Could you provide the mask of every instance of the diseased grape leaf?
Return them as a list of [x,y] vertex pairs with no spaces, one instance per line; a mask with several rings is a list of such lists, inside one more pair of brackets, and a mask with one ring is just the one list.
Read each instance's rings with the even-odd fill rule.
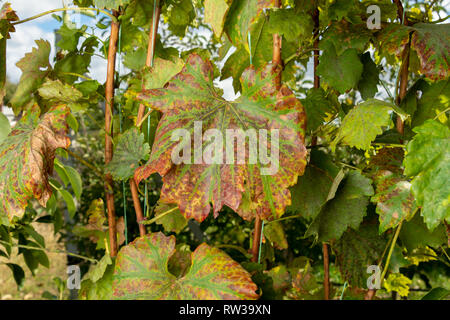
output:
[[435,229],[439,223],[445,220],[450,223],[450,185],[448,181],[450,174],[450,129],[446,126],[435,120],[427,120],[424,124],[413,129],[416,134],[413,139],[407,146],[407,153],[404,160],[405,170],[405,175],[409,177],[414,177],[412,181],[412,191],[416,199],[418,205],[422,207],[421,213],[427,226],[431,230]]
[[359,53],[363,52],[368,44],[372,34],[365,24],[354,24],[350,23],[345,20],[342,20],[337,22],[333,22],[323,35],[321,42],[329,42],[333,44],[335,48],[337,56],[339,56],[344,53],[348,49],[356,49]]
[[45,77],[50,73],[52,68],[49,61],[49,57],[51,48],[49,41],[42,40],[36,40],[37,48],[33,48],[31,52],[27,53],[16,65],[22,70],[22,74],[19,83],[15,92],[9,103],[16,115],[21,111],[23,106],[32,100],[32,94],[42,83]]
[[357,171],[351,171],[341,184],[336,193],[335,197],[328,202],[325,205],[309,227],[305,236],[316,236],[319,241],[322,242],[339,239],[342,235],[349,227],[353,229],[357,230],[366,215],[366,208],[369,202],[369,197],[374,194],[370,179],[364,176]]
[[333,150],[339,142],[356,148],[365,150],[369,149],[372,141],[383,132],[383,128],[388,126],[392,122],[390,116],[390,112],[394,112],[404,118],[408,116],[404,112],[394,105],[377,99],[370,99],[354,107],[344,118],[335,139],[332,143]]
[[415,212],[417,207],[411,191],[411,184],[403,175],[402,164],[404,153],[403,148],[383,148],[371,159],[370,164],[371,172],[370,174],[376,186],[376,193],[371,199],[377,206],[375,211],[379,214],[380,226],[380,232],[383,232],[390,228],[396,227],[401,221],[408,220],[412,217]]
[[448,78],[450,74],[449,54],[450,50],[450,24],[441,24],[419,23],[414,25],[414,29],[415,31],[412,36],[411,43],[412,47],[416,50],[421,64],[421,73],[433,80],[444,79]]
[[320,58],[320,62],[317,68],[317,74],[320,75],[325,83],[339,91],[340,93],[344,93],[349,90],[356,87],[359,81],[363,71],[363,65],[361,62],[356,49],[346,49],[341,55],[337,55],[336,50],[333,44],[329,42],[320,43],[320,49],[324,51]]
[[175,236],[166,237],[161,233],[153,233],[137,239],[120,250],[117,257],[113,283],[113,298],[118,299],[181,300],[203,300],[218,299],[222,300],[249,299],[255,299],[259,297],[255,292],[257,288],[251,279],[250,274],[221,250],[211,247],[204,243],[199,246],[191,255],[192,264],[189,270],[184,276],[177,278],[167,270],[170,257],[175,253]]
[[[212,202],[215,217],[225,204],[241,215],[244,219],[251,220],[257,215],[264,219],[281,216],[284,212],[284,208],[291,203],[288,187],[296,183],[298,175],[304,174],[306,151],[304,144],[305,117],[303,107],[290,90],[285,85],[278,91],[274,88],[271,64],[257,73],[252,66],[246,70],[241,79],[243,93],[236,101],[230,102],[220,97],[213,84],[213,69],[210,62],[202,60],[199,55],[190,55],[182,72],[175,76],[164,89],[145,90],[137,96],[143,103],[164,113],[159,124],[154,145],[148,163],[135,171],[135,178],[138,183],[156,171],[162,176],[164,184],[161,193],[161,201],[165,203],[177,203],[181,212],[187,219],[192,218],[202,222],[209,214]],[[255,156],[262,153],[249,152],[255,139],[259,139],[259,151],[265,147],[275,153],[279,150],[279,167],[274,162],[272,171]],[[274,133],[279,135],[277,149],[276,138],[268,139]],[[203,132],[208,142],[200,145]],[[237,134],[236,140],[231,134],[227,140],[227,133]],[[246,140],[246,135],[252,136],[251,143]],[[177,159],[178,164],[173,164],[172,155]],[[243,153],[238,150],[244,148]],[[268,133],[265,139],[264,132]],[[175,138],[171,139],[173,133]]]
[[106,171],[110,173],[115,180],[127,180],[133,176],[134,172],[139,166],[139,162],[142,160],[147,160],[150,150],[150,146],[144,140],[144,134],[139,132],[137,128],[133,127],[121,134],[118,138],[114,151],[113,158],[105,167]]
[[205,0],[204,3],[205,10],[204,15],[205,15],[204,19],[205,23],[210,24],[213,30],[216,37],[220,39],[223,31],[226,18],[228,11],[229,11],[232,0]]
[[4,3],[0,10],[0,105],[4,104],[3,103],[3,99],[6,93],[6,87],[5,89],[6,81],[6,49],[7,41],[10,37],[10,33],[15,32],[15,28],[11,23],[18,20],[18,18],[15,12],[11,7],[9,3]]
[[396,24],[390,24],[380,32],[378,40],[382,53],[386,53],[401,58],[404,49],[409,42],[411,34],[411,48],[416,51],[420,62],[420,72],[432,80],[443,80],[449,77],[449,72],[450,68],[448,58],[448,53],[450,50],[450,24],[418,23],[411,26],[407,26]]
[[378,234],[378,228],[376,223],[372,223],[364,222],[357,231],[350,228],[345,232],[341,238],[332,245],[333,250],[336,255],[336,263],[344,280],[348,281],[351,286],[362,288],[366,288],[368,275],[367,270],[368,266],[373,265],[377,265],[386,245],[386,240],[383,236]]
[[299,177],[297,184],[290,189],[292,200],[292,205],[286,208],[286,212],[291,212],[295,214],[299,214],[308,220],[313,219],[318,215],[323,206],[329,199],[330,193],[333,187],[333,184],[339,173],[339,167],[334,164],[329,156],[323,152],[315,149],[312,149],[310,156],[310,161],[303,176]]
[[150,89],[161,88],[174,76],[182,70],[184,63],[181,59],[177,57],[172,60],[166,60],[156,57],[154,60],[153,67],[146,68],[143,72],[143,87],[146,89]]
[[29,200],[34,198],[38,200],[43,207],[53,192],[47,177],[52,174],[56,148],[68,148],[71,142],[67,136],[68,127],[66,120],[70,110],[64,105],[54,106],[39,119],[40,107],[35,103],[16,125],[8,136],[0,145],[0,222],[7,224],[12,221],[14,217],[22,217]]

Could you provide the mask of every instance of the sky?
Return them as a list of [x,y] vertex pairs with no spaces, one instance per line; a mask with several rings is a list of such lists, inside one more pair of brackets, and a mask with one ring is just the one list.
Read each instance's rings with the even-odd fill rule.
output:
[[[25,53],[30,51],[35,45],[34,41],[38,39],[48,40],[52,45],[52,57],[54,54],[54,45],[55,39],[54,30],[59,28],[60,24],[50,14],[26,23],[20,24],[16,26],[16,32],[12,34],[7,46],[7,75],[11,81],[16,82],[20,79],[21,71],[15,64],[23,57]],[[11,4],[12,8],[16,11],[20,19],[24,19],[43,12],[49,10],[62,7],[66,3],[69,7],[72,0],[8,0]],[[94,56],[92,62],[89,76],[103,83],[106,77],[106,61],[99,57]],[[236,97],[231,84],[231,78],[218,84],[225,92],[224,97],[228,99],[232,99]],[[95,25],[96,19],[75,14],[71,15],[73,21],[77,22],[78,26],[82,24]],[[450,7],[450,0],[446,0],[446,7]],[[0,0],[0,4],[7,1]]]

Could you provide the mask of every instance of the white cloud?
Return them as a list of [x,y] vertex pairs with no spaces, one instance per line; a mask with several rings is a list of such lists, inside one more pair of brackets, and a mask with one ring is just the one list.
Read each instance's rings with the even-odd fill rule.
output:
[[50,32],[46,32],[37,25],[35,24],[21,24],[16,26],[16,32],[11,35],[11,39],[8,40],[7,45],[7,73],[10,80],[16,83],[19,79],[22,71],[15,65],[26,53],[31,51],[32,47],[36,47],[35,40],[42,39],[49,41],[53,49],[54,39],[54,33]]

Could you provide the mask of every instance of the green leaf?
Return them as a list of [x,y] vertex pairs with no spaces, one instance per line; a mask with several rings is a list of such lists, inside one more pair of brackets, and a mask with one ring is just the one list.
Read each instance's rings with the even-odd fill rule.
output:
[[163,88],[166,83],[182,70],[184,63],[180,58],[175,58],[171,61],[172,60],[165,60],[158,57],[154,59],[154,63],[153,67],[144,70],[143,75],[143,87],[146,89],[152,89]]
[[[304,174],[306,151],[304,145],[305,115],[301,104],[285,85],[278,92],[274,86],[271,64],[257,73],[252,66],[246,70],[241,79],[243,91],[241,96],[235,101],[231,102],[223,99],[213,84],[213,69],[210,61],[203,61],[200,56],[193,54],[189,58],[182,72],[176,75],[164,89],[145,90],[137,97],[143,103],[163,113],[148,164],[136,170],[135,177],[137,183],[157,171],[163,178],[164,185],[161,194],[161,201],[165,203],[177,203],[182,213],[187,219],[192,218],[202,222],[209,214],[212,203],[215,216],[226,205],[240,214],[244,219],[251,220],[256,214],[263,218],[278,217],[284,213],[284,209],[290,202],[290,194],[287,188],[296,183],[298,175]],[[245,142],[248,129],[253,129],[255,133],[264,128],[272,135],[272,129],[279,133],[279,169],[275,168],[267,176],[261,169],[268,168],[257,159],[253,165],[248,159],[249,151],[241,152],[226,147],[226,143],[227,129],[234,129],[238,140],[245,139],[236,144],[250,151],[249,144]],[[195,138],[210,129],[218,135],[210,137],[211,143],[194,144],[194,150],[190,152],[190,145]],[[172,160],[172,154],[179,155],[184,148],[183,157],[176,165]],[[182,139],[182,143],[171,139],[173,133],[180,134],[177,139]],[[270,147],[267,138],[264,143],[260,143],[259,148]],[[233,144],[235,139],[231,137],[229,142]],[[210,159],[204,162],[202,155]],[[215,157],[210,157],[214,150]],[[227,157],[226,148],[230,151]]]
[[301,101],[304,106],[306,111],[308,121],[307,122],[307,128],[308,132],[312,132],[316,130],[320,126],[324,124],[327,113],[333,112],[333,107],[331,101],[327,100],[326,92],[321,88],[313,88],[308,90],[306,94],[306,98]]
[[271,12],[269,17],[268,31],[272,34],[276,34],[283,35],[287,41],[294,41],[301,37],[306,37],[310,36],[313,32],[313,23],[310,15],[293,9],[284,9],[282,10],[276,9]]
[[113,263],[109,255],[107,253],[106,255],[102,257],[102,258],[94,267],[90,269],[88,273],[86,274],[85,279],[89,279],[94,283],[98,282],[101,278],[102,279],[109,265],[113,264]]
[[62,49],[64,50],[71,51],[76,51],[78,46],[79,38],[84,35],[83,34],[86,30],[87,26],[83,26],[85,27],[80,29],[74,28],[70,28],[67,24],[63,24],[59,30],[56,33],[60,35],[60,39],[57,43],[57,46]]
[[196,14],[191,0],[171,0],[172,6],[170,10],[167,15],[168,26],[170,31],[175,35],[180,37],[184,37],[186,32],[187,27],[194,21]]
[[429,119],[433,119],[437,116],[442,112],[450,107],[450,82],[449,79],[437,82],[430,85],[426,84],[426,83],[420,86],[420,90],[422,94],[420,98],[417,102],[417,110],[414,114],[412,121],[412,126],[414,127],[422,125],[425,121]]
[[259,297],[255,292],[257,287],[251,280],[250,274],[221,250],[202,244],[192,253],[191,258],[192,264],[188,272],[184,276],[177,278],[168,271],[169,258],[175,253],[175,236],[167,237],[160,233],[153,233],[137,239],[120,250],[117,257],[113,285],[113,295],[115,299],[171,299],[175,300],[184,299],[200,300],[221,299],[255,299]]
[[220,39],[222,34],[227,14],[230,8],[230,4],[233,0],[205,0],[204,3],[205,12],[204,22],[210,24],[213,30],[216,37]]
[[371,184],[371,180],[363,176],[357,171],[351,171],[338,189],[334,198],[329,201],[322,209],[308,229],[305,236],[316,236],[320,242],[324,242],[339,239],[342,235],[349,227],[353,229],[357,230],[366,215],[366,208],[369,202],[369,198],[374,192]]
[[370,148],[372,141],[383,132],[383,128],[388,126],[392,123],[390,113],[394,112],[405,118],[406,114],[399,109],[395,105],[380,100],[370,99],[354,107],[345,117],[335,139],[332,144],[332,149],[334,149],[339,142],[360,149],[366,150]]
[[139,48],[135,51],[129,52],[124,56],[124,60],[123,62],[126,67],[133,70],[139,70],[143,67],[144,67],[146,63],[147,53],[145,49],[143,48]]
[[420,215],[416,214],[411,220],[403,223],[400,233],[399,237],[403,245],[404,245],[408,252],[411,252],[415,249],[421,247],[428,246],[437,248],[447,242],[447,236],[445,226],[442,224],[438,226],[432,231],[429,230],[423,221],[423,219]]
[[317,68],[317,74],[321,76],[325,83],[339,91],[340,93],[344,93],[349,90],[356,87],[361,77],[363,70],[363,65],[361,62],[356,49],[348,49],[340,55],[337,55],[335,48],[331,43],[327,42],[321,45],[321,49],[323,53],[320,57],[320,62]]
[[[157,220],[156,223],[162,225],[166,232],[171,232],[180,233],[187,225],[187,221],[181,213],[177,206],[178,205],[169,205],[162,203],[158,202],[158,204],[155,210],[155,218],[161,215],[162,213],[167,215]],[[169,211],[171,212],[168,214],[165,213]]]
[[275,0],[261,0],[257,1],[251,0],[241,0],[239,1],[234,1],[229,11],[225,26],[225,30],[232,43],[236,46],[243,45],[249,52],[248,41],[248,33],[251,32],[254,25],[262,14],[264,9],[272,8],[275,4]]
[[71,218],[73,218],[73,217],[76,212],[76,206],[72,196],[67,190],[62,189],[58,190],[58,191],[64,200],[67,206],[67,209]]
[[[112,288],[112,284],[114,271],[114,260],[113,263],[107,265],[101,278],[94,282],[90,279],[83,280],[81,283],[81,287],[78,294],[80,300],[111,300],[113,292]],[[96,267],[103,269],[104,265],[97,265]]]
[[81,201],[82,187],[82,180],[80,175],[77,170],[67,165],[64,165],[64,168],[71,185],[74,193],[77,199]]
[[358,89],[360,92],[363,99],[366,100],[373,98],[378,91],[377,86],[379,82],[379,75],[380,71],[377,66],[371,58],[370,53],[366,52],[368,53],[363,54],[361,60],[363,64],[363,72],[360,80],[358,84]]
[[33,198],[37,199],[44,208],[51,195],[52,191],[48,181],[48,175],[52,172],[56,148],[68,148],[70,141],[67,135],[68,127],[65,120],[70,111],[63,104],[52,108],[39,119],[39,105],[34,105],[20,120],[9,135],[0,145],[0,223],[10,223],[14,217],[22,217],[29,200]]
[[59,80],[54,80],[46,79],[44,83],[38,90],[39,94],[41,97],[50,101],[50,103],[63,103],[67,104],[70,109],[74,112],[79,111],[86,109],[87,105],[82,103],[83,93],[78,90],[74,87],[68,84],[64,84]]
[[439,287],[431,289],[427,294],[426,294],[420,299],[423,300],[446,300],[446,299],[450,294],[450,290],[449,290]]
[[123,6],[128,4],[132,1],[128,0],[93,0],[95,7],[102,9],[117,10],[118,10],[120,6]]
[[106,171],[110,173],[115,180],[127,180],[132,177],[139,164],[142,159],[146,160],[150,151],[150,148],[148,144],[144,142],[144,135],[139,132],[137,128],[133,127],[119,136],[114,152],[113,159],[106,166]]
[[360,226],[358,230],[348,229],[338,241],[332,246],[336,254],[336,262],[344,279],[352,286],[362,288],[366,288],[366,284],[368,276],[367,267],[371,265],[377,265],[386,245],[386,239],[378,234],[378,226],[374,223],[365,223]]
[[25,275],[24,271],[19,265],[11,263],[6,263],[6,264],[10,269],[13,274],[14,279],[19,289],[23,287],[24,279],[25,279]]
[[0,143],[8,136],[11,131],[11,127],[8,118],[2,113],[0,113]]
[[429,229],[432,230],[443,220],[450,222],[450,185],[448,181],[450,174],[450,140],[450,129],[437,121],[431,120],[427,120],[422,126],[412,129],[417,135],[407,144],[407,153],[404,161],[405,169],[405,175],[409,177],[414,177],[412,181],[412,191],[416,199],[418,205],[422,206],[421,213]]
[[272,243],[274,247],[280,250],[283,250],[288,248],[288,244],[286,236],[283,227],[283,225],[279,222],[274,221],[269,223],[264,226],[264,236]]
[[[297,184],[291,188],[292,200],[292,205],[286,208],[286,212],[292,212],[296,214],[300,214],[305,218],[309,220],[314,219],[319,213],[325,203],[329,200],[329,196],[335,180],[338,177],[339,169],[332,161],[330,156],[319,150],[313,149],[310,154],[310,161],[303,176],[299,177]],[[337,182],[336,189],[342,179],[342,178]]]
[[21,111],[23,106],[32,100],[32,94],[42,83],[44,78],[50,73],[51,69],[49,58],[51,47],[49,42],[44,40],[35,40],[37,48],[33,48],[31,52],[26,54],[16,65],[22,70],[22,74],[19,83],[15,92],[9,103],[13,109],[16,115]]

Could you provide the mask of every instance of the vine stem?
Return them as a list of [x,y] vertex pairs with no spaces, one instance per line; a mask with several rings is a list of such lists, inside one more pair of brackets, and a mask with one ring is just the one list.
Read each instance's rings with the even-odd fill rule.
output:
[[[111,26],[111,32],[109,41],[107,75],[105,93],[105,97],[106,101],[105,106],[105,164],[108,164],[112,160],[113,154],[113,140],[112,119],[114,100],[114,86],[115,66],[117,49],[117,45],[119,33],[119,23],[117,21],[112,21]],[[114,202],[113,181],[111,174],[105,174],[105,193],[108,216],[109,235],[110,243],[110,253],[111,257],[116,257],[118,249],[116,231],[116,222]],[[118,12],[114,10],[112,14],[116,17],[120,16]]]
[[[146,62],[146,66],[149,67],[153,66],[154,55],[157,32],[159,22],[160,14],[160,1],[156,0],[154,3],[154,8],[151,27],[149,33],[149,38],[147,52]],[[139,227],[140,236],[144,236],[146,233],[146,229],[144,224],[139,222],[144,221],[144,216],[139,197],[138,187],[136,182],[134,178],[130,178],[130,187],[132,195],[133,201],[134,206]],[[142,125],[144,116],[145,108],[144,104],[141,103],[139,106],[137,118],[136,122],[139,128]],[[144,89],[144,86],[141,87]]]
[[386,261],[381,277],[380,285],[382,285],[389,266],[392,254],[394,250],[402,225],[402,222],[400,222],[397,228],[392,241],[388,254]]
[[116,16],[108,12],[108,11],[96,8],[80,7],[72,7],[68,8],[60,8],[47,11],[41,13],[31,17],[15,22],[12,23],[12,25],[16,25],[31,21],[49,14],[57,12],[68,11],[93,11],[100,12],[110,17],[113,22],[117,23],[118,21]]
[[[312,18],[314,23],[314,49],[313,53],[314,57],[314,88],[320,88],[320,78],[317,72],[317,68],[319,64],[320,51],[319,49],[320,19],[320,12],[318,6],[317,0],[312,0],[315,8],[312,14]],[[322,245],[323,260],[324,276],[323,282],[324,290],[324,299],[329,301],[330,295],[330,287],[329,264],[329,247],[327,243],[323,242]],[[317,136],[313,135],[311,141],[311,146],[313,147],[317,146]]]
[[170,209],[159,215],[155,217],[150,220],[146,221],[145,220],[139,223],[142,225],[147,225],[151,224],[164,217],[178,209],[178,206],[175,207]]
[[[281,55],[282,39],[280,35],[274,33],[273,38],[273,55],[272,60],[273,70],[277,73],[274,80],[275,82],[275,87],[278,91],[281,87],[281,80],[282,62]],[[258,262],[260,257],[260,250],[262,235],[263,222],[258,215],[255,218],[253,240],[251,252],[252,254],[251,262]],[[281,8],[281,0],[275,0],[274,8]]]

